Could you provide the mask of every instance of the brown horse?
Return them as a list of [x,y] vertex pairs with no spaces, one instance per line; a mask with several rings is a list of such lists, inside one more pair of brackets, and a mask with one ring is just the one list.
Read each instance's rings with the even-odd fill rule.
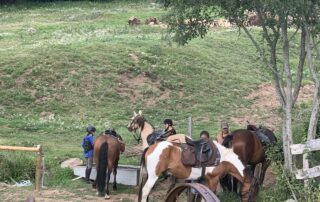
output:
[[[260,127],[260,128],[250,124],[248,124],[246,129],[241,129],[233,131],[228,137],[229,140],[222,142],[225,146],[233,149],[233,150],[239,157],[244,164],[244,165],[249,166],[248,169],[253,173],[255,173],[255,178],[256,184],[252,186],[258,186],[258,185],[263,183],[265,173],[270,163],[270,161],[266,157],[265,151],[269,144],[274,144],[277,140],[274,133],[270,129]],[[226,179],[222,179],[221,182],[224,187],[227,186],[229,190],[233,190],[230,187],[236,188],[236,185],[234,181],[232,185],[226,182]],[[258,168],[259,169],[255,169],[258,164],[260,164]],[[258,191],[258,187],[256,187],[256,191]]]
[[[94,143],[94,161],[96,165],[97,174],[95,183],[96,183],[97,188],[99,196],[105,196],[106,200],[110,198],[108,185],[109,183],[111,172],[113,172],[114,177],[113,190],[117,190],[116,180],[117,170],[120,153],[124,152],[125,148],[124,144],[119,139],[114,136],[107,134],[98,136]],[[105,184],[107,179],[107,185]],[[106,185],[106,190],[104,189]]]
[[[182,150],[179,144],[167,141],[162,141],[145,148],[141,164],[142,165],[140,173],[141,173],[140,180],[142,185],[139,191],[139,201],[146,201],[151,190],[161,174],[166,171],[170,172],[174,176],[179,179],[192,180],[200,179],[203,172],[206,185],[213,191],[215,191],[220,178],[229,173],[243,183],[242,192],[242,201],[248,201],[249,192],[251,181],[251,177],[247,175],[244,164],[240,161],[239,156],[230,149],[228,149],[219,144],[215,140],[213,143],[220,154],[220,163],[216,166],[207,167],[203,170],[197,167],[185,166],[181,161]],[[134,113],[134,114],[128,126],[128,131],[139,131],[141,137],[144,145],[147,145],[146,141],[148,134],[150,131],[149,124],[141,114]]]

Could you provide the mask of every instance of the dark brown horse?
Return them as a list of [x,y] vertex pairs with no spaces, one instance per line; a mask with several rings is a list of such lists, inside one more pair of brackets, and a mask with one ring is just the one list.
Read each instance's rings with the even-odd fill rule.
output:
[[[253,125],[248,125],[246,129],[241,129],[233,131],[228,137],[229,141],[223,142],[224,146],[232,148],[233,150],[239,157],[244,164],[248,166],[252,173],[258,175],[253,177],[258,178],[254,180],[257,182],[255,186],[259,184],[262,184],[264,179],[265,173],[270,163],[270,162],[266,157],[265,151],[269,144],[274,144],[277,140],[273,132],[267,128],[257,127]],[[232,191],[230,183],[228,184],[229,188],[228,189]],[[259,170],[255,169],[258,164],[259,166]],[[234,183],[232,187],[237,187]],[[225,182],[225,179],[222,179],[222,182]]]
[[[95,183],[98,191],[99,196],[105,196],[106,200],[110,198],[108,185],[109,183],[111,172],[113,172],[114,177],[113,190],[117,190],[116,180],[117,170],[120,153],[124,152],[125,148],[124,144],[116,137],[108,134],[104,134],[99,136],[95,141],[94,146],[94,161],[96,164],[97,174]],[[107,179],[107,185],[105,184]],[[106,190],[104,189],[106,185]]]

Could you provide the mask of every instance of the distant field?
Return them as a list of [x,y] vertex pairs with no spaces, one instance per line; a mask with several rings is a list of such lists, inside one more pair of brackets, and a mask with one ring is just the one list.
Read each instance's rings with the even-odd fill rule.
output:
[[[135,16],[143,21],[150,17],[156,17],[160,20],[165,11],[156,4],[148,2],[76,3],[65,3],[64,2],[27,7],[5,7],[0,9],[0,86],[0,123],[2,127],[0,143],[8,145],[25,145],[42,144],[47,158],[61,158],[81,156],[81,149],[79,145],[87,124],[92,123],[101,131],[111,126],[116,128],[130,146],[135,142],[125,127],[133,110],[143,109],[147,119],[157,127],[162,127],[161,121],[167,117],[172,117],[179,132],[187,132],[186,118],[191,115],[194,119],[194,135],[205,129],[215,133],[218,129],[219,121],[223,119],[227,120],[236,115],[236,108],[249,106],[250,102],[243,97],[259,84],[268,79],[261,73],[262,69],[254,50],[249,40],[236,29],[215,28],[210,31],[206,38],[193,40],[189,45],[182,47],[171,45],[163,39],[167,31],[160,26],[145,25],[130,27],[127,22],[130,17]],[[122,163],[127,161],[122,159]]]

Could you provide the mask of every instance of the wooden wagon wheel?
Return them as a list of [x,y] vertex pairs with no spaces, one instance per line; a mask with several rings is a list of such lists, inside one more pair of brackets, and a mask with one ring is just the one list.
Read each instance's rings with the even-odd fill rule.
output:
[[197,183],[180,183],[170,190],[171,191],[167,194],[165,202],[176,202],[180,194],[184,192],[183,191],[187,189],[191,190],[191,189],[195,191],[197,194],[199,196],[207,202],[220,202],[220,201],[216,195],[207,187],[201,184]]

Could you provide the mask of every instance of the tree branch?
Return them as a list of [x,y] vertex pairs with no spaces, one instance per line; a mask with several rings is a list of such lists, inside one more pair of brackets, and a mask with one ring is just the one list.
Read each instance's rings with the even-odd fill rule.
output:
[[297,76],[295,85],[293,95],[293,106],[296,101],[298,97],[301,85],[303,75],[303,71],[305,62],[306,54],[306,33],[305,26],[302,26],[301,36],[300,41],[300,48],[299,63],[297,67]]

